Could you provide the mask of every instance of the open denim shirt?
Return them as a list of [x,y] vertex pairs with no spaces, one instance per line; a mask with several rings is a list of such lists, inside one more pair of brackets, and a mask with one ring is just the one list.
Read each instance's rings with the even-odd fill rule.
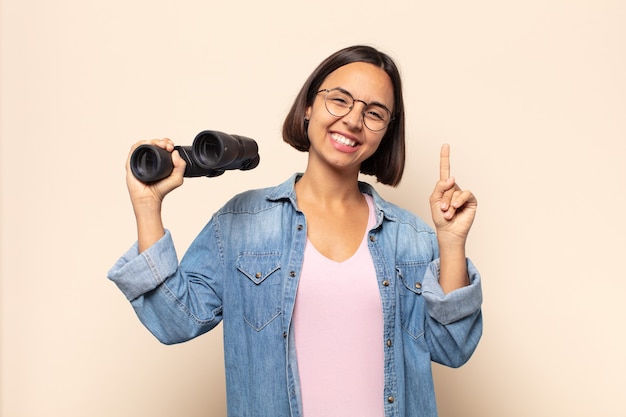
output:
[[[306,219],[297,206],[294,186],[300,175],[296,175],[275,188],[249,191],[236,196],[214,215],[192,244],[179,264],[169,231],[149,249],[138,255],[137,243],[117,261],[108,274],[131,303],[141,321],[164,344],[184,342],[208,331],[223,321],[228,416],[233,417],[302,417],[302,411],[292,318],[307,236]],[[368,234],[368,244],[375,268],[382,302],[384,327],[380,340],[384,347],[384,391],[381,395],[386,417],[437,416],[431,367],[431,360],[454,368],[463,365],[474,352],[482,333],[480,276],[471,262],[467,261],[471,284],[445,295],[438,283],[439,263],[436,235],[431,228],[413,214],[383,200],[369,184],[359,183],[361,191],[372,195],[376,209],[377,224]]]

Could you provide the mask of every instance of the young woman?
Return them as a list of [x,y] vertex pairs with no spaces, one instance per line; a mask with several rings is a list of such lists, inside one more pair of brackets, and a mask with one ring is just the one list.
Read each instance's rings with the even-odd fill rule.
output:
[[[370,185],[358,181],[359,172],[375,176],[381,183],[397,186],[405,168],[404,113],[400,76],[394,62],[386,55],[368,46],[353,46],[336,52],[321,63],[305,83],[283,125],[283,139],[300,151],[308,152],[307,168],[276,187],[249,191],[234,197],[209,220],[179,264],[170,233],[161,224],[161,206],[164,196],[183,183],[184,161],[174,150],[172,175],[151,186],[135,180],[127,166],[127,183],[137,222],[138,240],[108,274],[129,299],[142,322],[162,343],[180,343],[205,333],[223,321],[228,415],[233,417],[410,416],[437,416],[430,361],[454,367],[464,365],[475,349],[482,333],[480,276],[465,254],[465,243],[478,205],[472,193],[461,189],[450,175],[449,146],[443,145],[440,158],[440,177],[430,198],[435,231],[416,216],[382,199]],[[168,139],[139,142],[152,143],[172,152],[174,144]]]

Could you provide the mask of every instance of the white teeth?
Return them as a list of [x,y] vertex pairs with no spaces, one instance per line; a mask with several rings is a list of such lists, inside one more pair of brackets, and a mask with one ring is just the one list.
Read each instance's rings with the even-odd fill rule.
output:
[[335,141],[341,144],[348,146],[355,147],[358,143],[345,137],[344,136],[337,133],[334,133],[330,135]]

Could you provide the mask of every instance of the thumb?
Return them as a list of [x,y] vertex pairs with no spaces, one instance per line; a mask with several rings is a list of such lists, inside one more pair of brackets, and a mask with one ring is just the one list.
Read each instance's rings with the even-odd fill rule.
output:
[[179,151],[175,148],[172,153],[172,160],[173,166],[172,175],[183,176],[186,168],[187,163],[186,162],[180,155]]

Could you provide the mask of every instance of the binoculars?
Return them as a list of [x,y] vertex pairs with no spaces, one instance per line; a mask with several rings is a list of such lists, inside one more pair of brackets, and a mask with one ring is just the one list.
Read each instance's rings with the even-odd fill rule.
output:
[[[174,146],[186,163],[184,177],[198,177],[202,176],[211,177],[219,176],[227,170],[249,170],[254,168],[258,165],[260,160],[257,143],[253,139],[236,135],[230,135],[222,132],[206,130],[199,133],[195,138],[191,146]],[[130,167],[133,174],[137,179],[145,183],[156,182],[169,176],[173,169],[173,165],[170,152],[157,146],[148,144],[137,147],[133,152],[130,159]]]

